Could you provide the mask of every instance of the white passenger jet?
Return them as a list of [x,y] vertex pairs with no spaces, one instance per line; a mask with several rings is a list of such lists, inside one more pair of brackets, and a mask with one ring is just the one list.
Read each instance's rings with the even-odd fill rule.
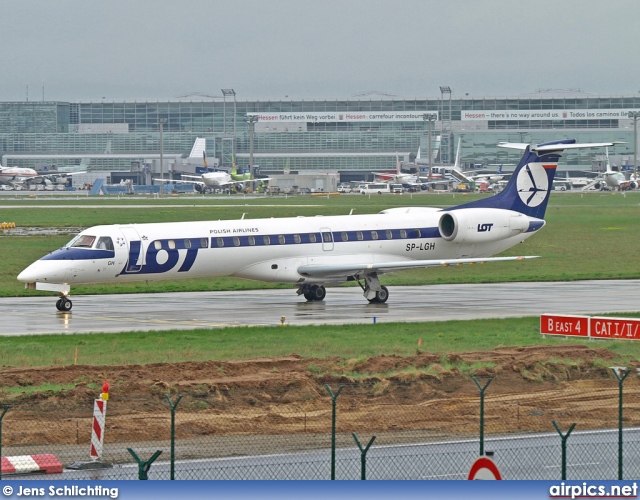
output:
[[610,189],[619,190],[619,191],[639,188],[636,179],[627,180],[624,174],[618,171],[613,171],[611,165],[609,157],[608,148],[606,148],[606,171],[601,174],[604,181],[604,185],[600,184],[602,189],[605,185]]
[[31,180],[33,180],[39,177],[38,173],[34,169],[22,167],[0,167],[0,183],[14,185],[19,184],[23,184]]
[[544,216],[559,158],[564,150],[585,147],[606,147],[615,143],[576,144],[574,138],[535,145],[505,143],[500,146],[525,150],[523,156],[506,188],[497,195],[444,209],[428,207],[393,208],[369,215],[274,218],[195,222],[105,225],[92,227],[83,231],[62,248],[51,252],[22,271],[18,277],[30,289],[54,291],[60,294],[56,308],[67,312],[73,307],[68,297],[71,285],[81,284],[223,276],[292,284],[309,301],[321,301],[326,296],[325,286],[351,281],[358,281],[368,302],[386,302],[390,293],[380,282],[379,275],[399,270],[497,261],[520,260],[532,257],[490,257],[524,241],[545,225]]
[[54,180],[66,179],[67,176],[80,174],[86,172],[65,172],[46,174],[38,174],[37,171],[31,168],[13,166],[15,167],[4,167],[0,166],[0,184],[5,184],[27,188],[31,182],[43,182],[47,185],[51,185]]

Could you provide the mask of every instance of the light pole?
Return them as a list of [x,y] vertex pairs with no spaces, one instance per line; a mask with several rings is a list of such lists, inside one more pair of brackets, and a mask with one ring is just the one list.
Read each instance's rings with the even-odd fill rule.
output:
[[638,180],[637,175],[637,146],[637,122],[640,115],[640,111],[628,111],[628,117],[634,120],[634,179],[637,183]]
[[158,122],[159,123],[160,143],[160,175],[161,181],[160,190],[160,194],[163,194],[164,177],[163,156],[163,126],[166,122],[166,118],[160,118]]
[[429,175],[431,175],[432,167],[432,122],[437,119],[437,113],[423,113],[423,120],[428,122],[428,151],[429,171]]
[[254,136],[255,124],[258,120],[258,115],[247,115],[245,122],[249,125],[250,143],[249,159],[250,165],[250,180],[254,181],[254,165],[253,161],[254,143]]

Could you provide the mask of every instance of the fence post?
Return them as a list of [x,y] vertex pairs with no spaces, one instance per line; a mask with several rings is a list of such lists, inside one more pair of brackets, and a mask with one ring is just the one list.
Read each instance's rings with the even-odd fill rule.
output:
[[170,453],[170,480],[175,480],[175,410],[183,396],[181,394],[177,396],[177,400],[173,404],[168,394],[166,396],[167,400],[170,406],[171,412],[171,438],[170,444],[171,448]]
[[324,385],[332,398],[332,425],[331,432],[332,436],[331,449],[331,480],[335,480],[335,451],[336,439],[335,435],[336,431],[336,400],[344,386],[340,386],[336,394],[334,394],[328,384]]
[[480,456],[484,456],[484,394],[486,389],[489,385],[493,379],[491,376],[483,387],[482,387],[474,375],[473,379],[480,391]]
[[376,438],[376,436],[373,436],[364,450],[360,443],[356,434],[352,432],[352,435],[361,453],[361,480],[366,480],[366,454]]
[[623,382],[632,371],[628,370],[627,369],[622,377],[619,376],[618,372],[615,368],[611,368],[618,381],[619,389],[618,425],[618,480],[623,480]]
[[[4,416],[8,410],[10,406],[6,405],[5,405],[3,410],[0,416],[0,457],[2,457],[2,423]],[[1,466],[0,467],[0,481],[2,476]]]
[[567,440],[569,436],[575,427],[577,423],[573,423],[570,427],[567,433],[564,435],[558,426],[555,420],[551,421],[559,434],[561,438],[562,444],[561,443],[562,449],[562,475],[561,479],[566,481],[566,452]]
[[151,465],[158,457],[162,452],[161,450],[157,450],[147,461],[142,461],[137,455],[131,448],[127,448],[128,451],[136,461],[138,464],[138,480],[148,480],[148,476],[147,474],[149,470]]

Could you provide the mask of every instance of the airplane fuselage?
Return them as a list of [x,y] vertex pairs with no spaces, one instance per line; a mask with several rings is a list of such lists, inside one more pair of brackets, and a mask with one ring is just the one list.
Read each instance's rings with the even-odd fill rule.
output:
[[211,187],[216,187],[227,184],[231,182],[231,177],[228,173],[224,172],[211,172],[202,174],[202,180],[206,186]]
[[34,169],[21,167],[12,167],[8,168],[3,168],[0,172],[0,183],[24,182],[37,178],[38,176],[37,172]]

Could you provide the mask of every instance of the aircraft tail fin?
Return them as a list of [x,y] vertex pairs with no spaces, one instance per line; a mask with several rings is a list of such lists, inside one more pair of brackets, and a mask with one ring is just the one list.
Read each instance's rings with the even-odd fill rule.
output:
[[453,210],[464,208],[496,208],[516,211],[531,217],[542,219],[545,213],[551,191],[559,159],[565,150],[570,149],[611,146],[618,143],[595,143],[577,144],[575,139],[566,139],[534,145],[507,143],[500,143],[498,147],[502,147],[525,150],[523,155],[505,189],[497,195],[451,208]]
[[201,158],[203,153],[206,149],[206,138],[201,138],[197,137],[194,142],[192,149],[189,155],[189,158]]
[[461,136],[458,140],[457,149],[455,158],[454,167],[459,169],[460,168],[461,160]]

